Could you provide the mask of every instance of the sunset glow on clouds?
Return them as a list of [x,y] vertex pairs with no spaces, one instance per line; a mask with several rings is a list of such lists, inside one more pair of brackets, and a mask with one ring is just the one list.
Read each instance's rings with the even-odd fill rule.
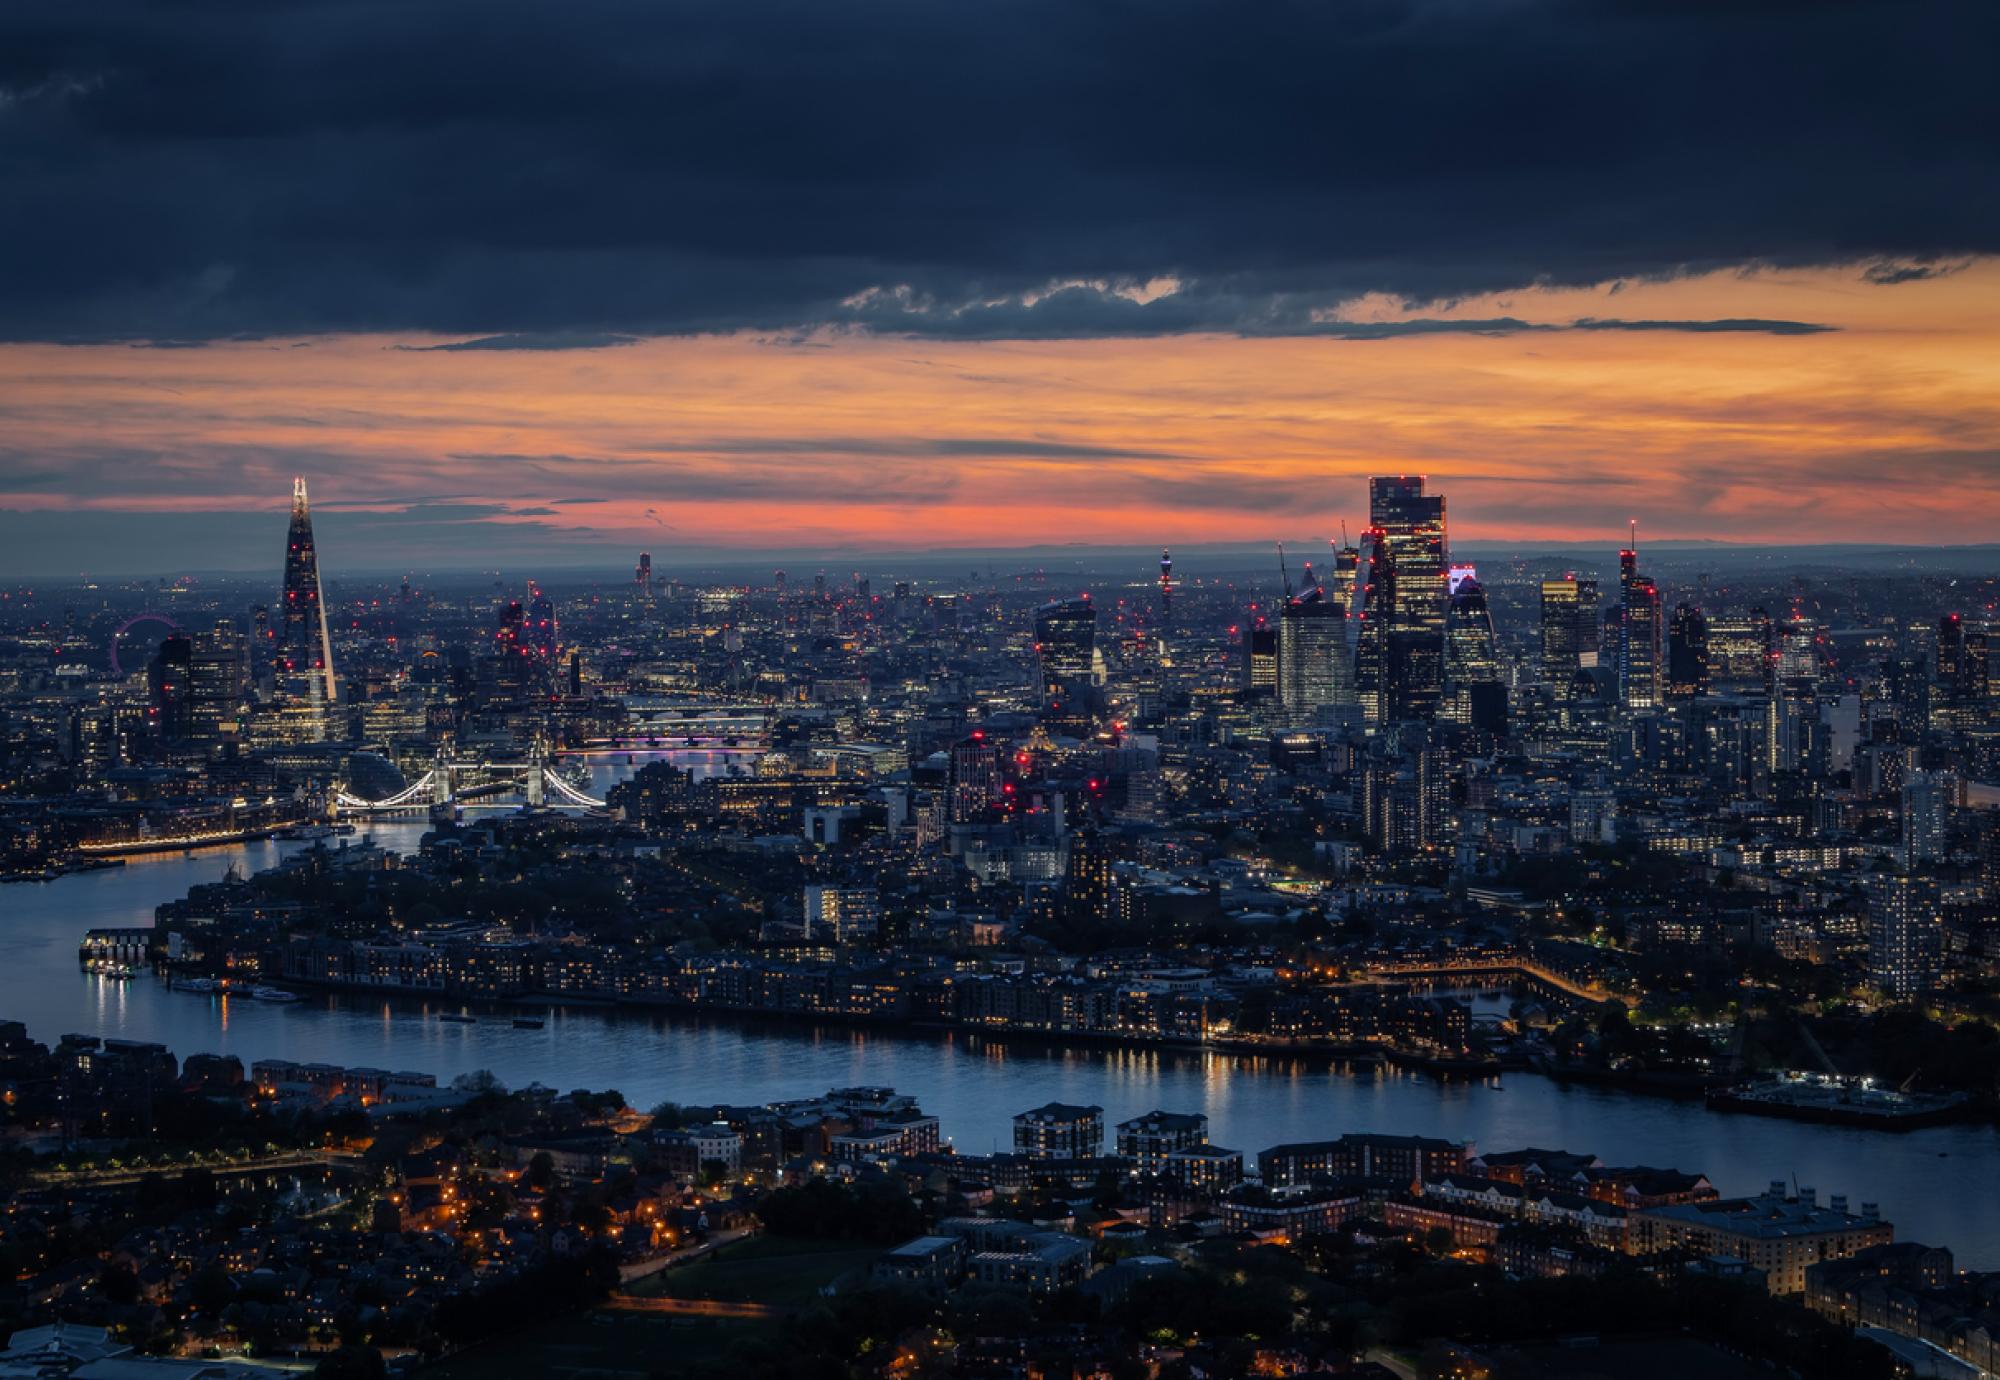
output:
[[1847,0],[1720,6],[1637,0],[1375,0],[1246,6],[1222,0],[853,0],[451,0],[189,5],[181,0],[12,0],[0,16],[0,570],[262,568],[294,472],[311,478],[329,558],[350,568],[523,561],[623,567],[632,553],[1231,541],[1322,535],[1360,518],[1366,473],[1422,469],[1448,494],[1458,537],[1599,538],[1637,515],[1652,535],[1756,541],[1984,542],[2000,516],[2000,83],[2000,8],[1985,0]]
[[[1946,278],[1880,287],[1851,270],[1711,277],[1609,290],[1511,293],[1423,314],[1434,321],[1802,322],[1836,328],[1812,333],[1668,328],[1438,332],[1370,340],[1233,337],[952,342],[863,335],[673,337],[578,349],[430,349],[445,338],[369,335],[176,347],[0,346],[0,503],[20,554],[80,512],[152,514],[156,536],[185,531],[212,567],[268,564],[267,542],[237,552],[196,535],[245,512],[281,512],[293,473],[309,475],[333,545],[366,562],[474,559],[502,533],[509,548],[569,562],[621,563],[631,548],[871,548],[1226,541],[1321,535],[1363,519],[1363,477],[1379,471],[1425,471],[1449,494],[1457,537],[1595,539],[1638,515],[1652,535],[1766,541],[1991,541],[2000,511],[2000,265],[1983,262]],[[1411,314],[1362,302],[1353,319],[1398,322]]]

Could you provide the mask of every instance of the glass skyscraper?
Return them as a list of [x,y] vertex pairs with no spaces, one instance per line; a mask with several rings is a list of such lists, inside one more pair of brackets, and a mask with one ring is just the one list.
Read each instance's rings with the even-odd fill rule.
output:
[[330,706],[338,697],[305,478],[296,477],[284,570],[279,631],[278,664],[285,677],[305,680],[309,697],[320,698]]
[[1444,496],[1426,493],[1422,476],[1378,476],[1370,480],[1371,557],[1362,596],[1363,616],[1357,660],[1360,699],[1370,719],[1380,722],[1433,719],[1438,713],[1444,681],[1444,640],[1447,605],[1447,534]]
[[1298,595],[1287,599],[1281,612],[1278,642],[1277,685],[1280,704],[1292,722],[1302,724],[1317,720],[1324,710],[1354,704],[1352,672],[1347,653],[1346,612],[1316,583],[1312,583]]
[[1089,730],[1093,705],[1096,611],[1087,594],[1072,600],[1053,601],[1039,609],[1036,619],[1036,650],[1040,674],[1043,715],[1049,725],[1080,737]]
[[1570,575],[1541,581],[1541,675],[1556,700],[1569,699],[1579,671],[1597,667],[1600,624],[1597,581]]

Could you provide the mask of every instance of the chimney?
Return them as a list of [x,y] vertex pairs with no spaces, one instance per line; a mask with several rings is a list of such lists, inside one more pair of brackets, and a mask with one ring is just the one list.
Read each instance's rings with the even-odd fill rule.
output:
[[1877,1203],[1864,1201],[1861,1205],[1861,1215],[1865,1218],[1872,1220],[1880,1220],[1880,1209]]
[[1849,1201],[1846,1194],[1834,1194],[1830,1196],[1830,1206],[1833,1211],[1844,1215],[1847,1214]]
[[1800,1187],[1799,1198],[1802,1203],[1808,1206],[1818,1207],[1818,1200],[1816,1187],[1809,1185]]
[[1770,1180],[1765,1196],[1773,1199],[1782,1200],[1786,1197],[1785,1181],[1781,1179]]

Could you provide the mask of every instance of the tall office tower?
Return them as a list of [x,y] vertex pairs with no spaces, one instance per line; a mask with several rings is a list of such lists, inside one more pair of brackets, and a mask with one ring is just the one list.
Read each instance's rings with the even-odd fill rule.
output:
[[1616,608],[1606,612],[1603,627],[1611,647],[1620,701],[1625,699],[1626,627],[1634,582],[1638,578],[1636,520],[1632,520],[1627,546],[1619,551],[1619,598]]
[[1965,631],[1961,615],[1955,612],[1942,615],[1938,624],[1934,656],[1935,678],[1937,685],[1951,697],[1962,693],[1966,665]]
[[553,603],[547,594],[538,587],[531,586],[531,600],[527,613],[525,632],[528,651],[545,661],[553,662],[557,653],[559,641],[557,620]]
[[1471,566],[1453,568],[1446,628],[1446,643],[1444,716],[1454,722],[1470,725],[1484,732],[1504,732],[1507,715],[1507,694],[1501,671],[1488,599]]
[[1780,679],[1810,681],[1816,686],[1820,678],[1822,661],[1819,649],[1819,633],[1817,624],[1795,612],[1792,619],[1776,628],[1776,673]]
[[527,634],[527,614],[521,602],[515,599],[502,606],[499,612],[495,636],[495,651],[503,655],[527,655],[531,649]]
[[1636,521],[1632,524],[1631,541],[1620,553],[1621,590],[1620,637],[1620,699],[1628,710],[1648,710],[1660,707],[1663,699],[1663,669],[1664,617],[1661,597],[1654,581],[1637,570]]
[[472,666],[472,702],[483,713],[515,712],[524,709],[535,695],[546,689],[544,668],[536,659],[527,636],[525,611],[520,601],[510,601],[501,607],[491,654],[478,656]]
[[1379,664],[1370,667],[1377,680],[1375,699],[1381,722],[1436,718],[1443,684],[1445,623],[1447,610],[1447,532],[1445,497],[1425,494],[1425,479],[1411,476],[1377,476],[1370,481],[1371,530],[1376,534],[1377,566],[1369,572],[1370,585],[1386,583],[1384,603],[1388,625],[1376,635],[1381,637]]
[[1766,660],[1766,721],[1767,767],[1772,771],[1799,771],[1809,766],[1811,732],[1819,717],[1818,704],[1819,665],[1814,625],[1798,616],[1773,628]]
[[1899,999],[1918,995],[1936,986],[1941,965],[1943,945],[1942,898],[1936,879],[1893,873],[1870,873],[1863,879],[1869,908],[1869,975],[1876,984]]
[[[1358,548],[1346,542],[1344,523],[1342,544],[1335,550],[1334,576],[1331,591],[1331,598],[1343,612],[1346,642],[1344,652],[1350,683],[1356,680],[1356,639],[1361,611],[1355,602],[1358,596],[1361,554]],[[1360,702],[1357,686],[1356,703]]]
[[1286,600],[1281,612],[1277,643],[1277,685],[1279,702],[1289,720],[1299,724],[1315,722],[1326,710],[1354,704],[1354,692],[1346,649],[1345,611],[1327,597],[1323,588],[1311,580],[1299,594]]
[[1373,754],[1355,775],[1363,831],[1381,851],[1396,853],[1423,851],[1446,845],[1449,800],[1445,758],[1427,738],[1404,738],[1392,751]]
[[306,678],[314,696],[321,696],[331,705],[338,696],[305,479],[299,476],[295,481],[282,588],[282,618],[278,636],[278,666],[283,676]]
[[1358,619],[1353,638],[1356,694],[1365,721],[1378,724],[1389,720],[1389,634],[1392,623],[1393,582],[1384,535],[1372,527],[1362,534],[1366,569],[1356,598]]
[[1244,648],[1244,688],[1252,691],[1275,690],[1278,684],[1279,630],[1270,627],[1262,615],[1257,615],[1243,628]]
[[1357,592],[1361,553],[1357,547],[1344,543],[1335,550],[1334,578],[1331,594],[1332,599],[1352,620],[1358,611],[1354,603]]
[[1862,713],[1861,696],[1853,694],[1839,694],[1822,701],[1820,709],[1821,725],[1826,748],[1825,767],[1830,772],[1850,772],[1855,763],[1855,755],[1861,741]]
[[239,732],[242,706],[248,692],[251,676],[250,646],[241,632],[228,620],[220,620],[211,631],[194,637],[189,664],[189,727],[192,738],[211,753],[235,738]]
[[998,746],[991,741],[983,730],[976,730],[953,746],[948,762],[948,821],[953,824],[974,823],[985,819],[1002,795],[1002,776]]
[[1978,882],[1981,893],[1989,902],[2000,897],[2000,810],[1988,809],[1978,811]]
[[1087,828],[1071,836],[1068,842],[1063,891],[1064,910],[1073,923],[1107,925],[1114,917],[1115,896],[1109,857],[1096,830]]
[[163,640],[148,667],[149,705],[154,733],[163,741],[178,742],[191,736],[192,718],[191,680],[193,645],[186,635],[177,631]]
[[635,582],[640,598],[650,598],[652,593],[652,565],[650,552],[642,552],[639,556],[635,574]]
[[1569,575],[1541,581],[1541,674],[1555,699],[1568,699],[1580,671],[1595,669],[1598,662],[1600,620],[1597,581]]
[[1709,678],[1708,645],[1708,620],[1699,608],[1684,603],[1676,606],[1670,625],[1667,672],[1667,696],[1674,699],[1685,699],[1707,694]]
[[1995,672],[2000,669],[1993,654],[1996,646],[1994,633],[1983,630],[1966,633],[1965,642],[1965,669],[1961,677],[1967,695],[1976,699],[1992,697],[1995,693]]
[[1088,732],[1094,696],[1093,677],[1095,658],[1096,611],[1087,594],[1075,599],[1053,601],[1039,609],[1036,619],[1036,646],[1041,684],[1043,714],[1046,721],[1079,737]]
[[1944,860],[1948,851],[1948,830],[1951,808],[1957,801],[1960,789],[1957,777],[1951,773],[1915,769],[1905,775],[1901,792],[1901,822],[1903,861],[1908,868]]
[[1160,560],[1159,584],[1160,592],[1160,614],[1163,627],[1170,622],[1174,584],[1173,575],[1173,561],[1170,550],[1163,548]]

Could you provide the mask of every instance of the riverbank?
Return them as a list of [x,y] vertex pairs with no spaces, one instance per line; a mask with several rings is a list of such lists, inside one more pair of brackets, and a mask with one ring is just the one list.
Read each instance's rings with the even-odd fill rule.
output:
[[[2000,1133],[1987,1123],[1954,1124],[1897,1135],[1706,1110],[1699,1102],[1510,1071],[1503,1079],[1447,1079],[1380,1060],[1348,1061],[1266,1047],[1234,1052],[1199,1046],[1080,1045],[983,1030],[931,1030],[744,1018],[634,1006],[547,1005],[544,1030],[514,1028],[510,1017],[461,1025],[434,1020],[441,998],[323,993],[286,1005],[169,993],[159,982],[106,980],[78,970],[77,946],[88,928],[150,925],[156,905],[235,870],[252,874],[302,846],[265,841],[183,855],[157,855],[8,893],[0,933],[0,1017],[24,1021],[33,1038],[52,1043],[68,1032],[161,1043],[173,1049],[366,1067],[433,1071],[441,1081],[486,1069],[511,1087],[618,1088],[636,1105],[762,1102],[847,1086],[892,1086],[918,1097],[969,1154],[1011,1147],[1013,1115],[1052,1100],[1103,1107],[1107,1126],[1158,1109],[1206,1113],[1215,1142],[1245,1151],[1363,1131],[1440,1137],[1495,1150],[1537,1145],[1594,1154],[1609,1163],[1673,1166],[1706,1174],[1724,1194],[1754,1194],[1779,1176],[1882,1204],[1899,1237],[1948,1244],[1967,1268],[2000,1268],[2000,1197],[1988,1191],[2000,1164]],[[427,826],[421,822],[371,826],[377,844],[409,852]],[[1469,995],[1478,1013],[1504,1013],[1504,997]]]
[[207,834],[80,844],[77,851],[85,858],[93,859],[192,851],[239,845],[244,843],[272,839],[297,826],[301,821],[288,821],[280,824]]
[[1151,1032],[1027,1029],[934,1019],[895,1019],[845,1012],[797,1011],[689,1003],[660,997],[532,993],[477,997],[430,988],[332,982],[287,977],[275,980],[285,987],[349,998],[383,997],[489,1012],[497,1019],[562,1009],[659,1013],[702,1021],[728,1021],[751,1027],[850,1029],[919,1038],[944,1035],[1033,1044],[1052,1049],[1126,1049],[1300,1061],[1317,1067],[1391,1064],[1446,1079],[1491,1078],[1511,1068],[1526,1069],[1526,1062],[1369,1042],[1266,1040],[1230,1035],[1181,1036]]
[[123,858],[93,857],[70,859],[51,863],[42,868],[11,871],[0,874],[0,883],[31,882],[52,882],[66,876],[98,870],[125,866]]

